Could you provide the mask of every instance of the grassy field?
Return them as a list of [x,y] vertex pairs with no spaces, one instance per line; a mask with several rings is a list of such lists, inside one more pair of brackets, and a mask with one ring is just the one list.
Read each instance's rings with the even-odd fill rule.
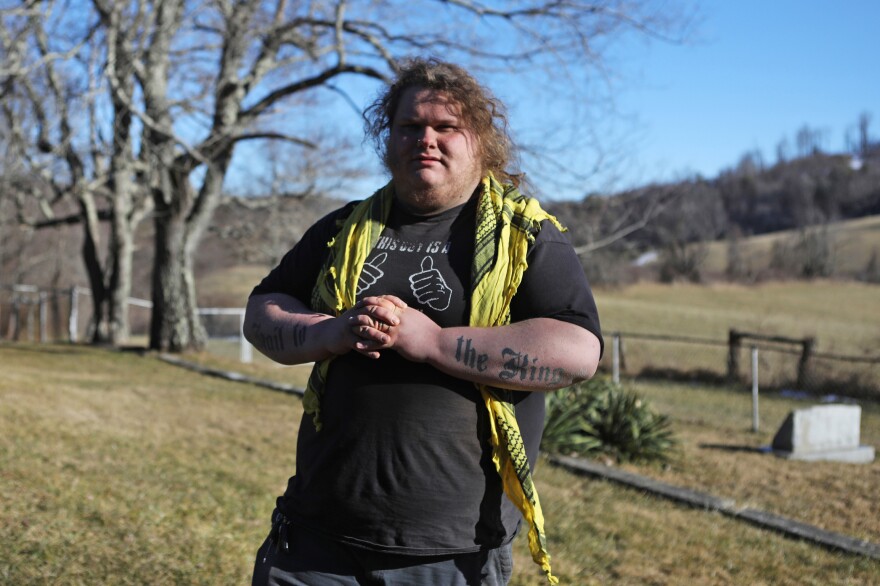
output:
[[[719,346],[653,341],[624,336],[627,374],[635,375],[645,368],[708,372],[720,376],[726,374],[728,349],[725,342],[731,329],[769,336],[781,336],[795,339],[814,338],[817,357],[811,361],[808,373],[813,387],[837,394],[871,395],[880,398],[880,363],[836,361],[822,358],[823,354],[869,357],[880,356],[880,286],[850,281],[818,280],[806,281],[769,282],[750,286],[729,284],[696,285],[692,284],[665,285],[646,283],[619,289],[597,289],[595,293],[604,331],[608,337],[614,331],[673,336],[687,336],[719,341]],[[797,376],[800,345],[775,346],[760,352],[760,379],[763,385],[784,386]],[[740,351],[741,377],[749,382],[749,349],[747,340]],[[611,352],[607,352],[603,363],[607,368]]]
[[[302,411],[298,398],[179,369],[150,356],[65,345],[49,346],[0,344],[0,553],[0,584],[248,584],[254,552],[266,533],[268,515],[294,466],[296,433]],[[759,529],[720,515],[683,507],[602,481],[578,477],[542,461],[537,472],[556,571],[566,584],[874,584],[880,582],[880,562],[831,551]],[[686,385],[640,384],[637,389],[660,411],[670,414],[682,443],[680,453],[669,467],[627,467],[637,472],[735,499],[742,505],[762,508],[880,543],[880,463],[857,465],[790,462],[746,449],[767,444],[778,422],[796,401],[767,397],[762,401],[762,433],[751,434],[748,397]],[[526,557],[523,539],[517,539],[515,585],[544,583]],[[880,412],[875,404],[864,405],[862,432],[864,443],[880,444]],[[258,362],[248,368],[293,382],[303,369],[278,369]],[[233,361],[204,356],[193,358],[238,371]]]
[[594,291],[604,330],[699,336],[726,340],[730,328],[757,333],[795,338],[814,337],[817,341],[816,351],[852,354],[875,353],[880,344],[880,286],[850,281],[817,280],[772,282],[753,285],[717,284],[704,285],[643,283],[620,289],[598,289]]
[[[827,228],[828,241],[831,247],[836,275],[856,275],[864,271],[872,255],[880,253],[880,216],[875,215],[829,224]],[[798,233],[795,229],[744,238],[740,241],[740,251],[744,265],[754,276],[769,270],[773,247],[778,244],[790,247],[798,242]],[[727,266],[728,244],[725,240],[709,243],[703,269],[706,274],[723,275]]]

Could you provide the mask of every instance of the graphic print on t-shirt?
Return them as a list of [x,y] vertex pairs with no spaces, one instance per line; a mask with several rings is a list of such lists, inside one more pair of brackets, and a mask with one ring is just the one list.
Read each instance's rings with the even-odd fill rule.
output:
[[395,292],[402,297],[405,289],[410,295],[409,300],[413,305],[439,312],[447,312],[454,304],[454,291],[459,285],[459,280],[452,272],[449,262],[450,241],[437,239],[433,234],[424,239],[412,236],[400,238],[394,233],[382,236],[365,262],[358,280],[356,296],[388,294]]
[[385,274],[379,267],[387,260],[387,253],[382,252],[364,263],[363,268],[358,280],[358,284],[356,294],[358,296],[364,291],[374,284]]
[[434,268],[432,256],[425,256],[421,262],[421,270],[409,277],[410,286],[412,291],[419,303],[438,311],[444,311],[449,307],[452,296],[452,290],[447,284],[439,270]]

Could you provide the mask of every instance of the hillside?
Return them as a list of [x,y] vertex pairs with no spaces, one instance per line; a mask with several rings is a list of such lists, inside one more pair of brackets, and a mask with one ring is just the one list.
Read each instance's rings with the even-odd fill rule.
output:
[[[693,243],[688,246],[690,251],[701,259],[700,273],[702,281],[732,280],[743,284],[800,276],[795,269],[805,261],[803,245],[820,241],[826,248],[821,251],[811,251],[817,256],[821,253],[830,270],[827,274],[811,275],[815,277],[834,277],[876,283],[880,278],[880,267],[878,263],[880,252],[880,214],[849,220],[843,220],[805,229],[791,229],[748,237],[727,238],[705,243]],[[644,279],[656,280],[662,269],[661,251],[644,254],[630,270]],[[739,273],[735,276],[728,274],[735,257]]]
[[[735,166],[712,179],[696,177],[674,183],[647,186],[606,197],[593,194],[580,201],[551,202],[547,205],[569,228],[574,245],[583,246],[644,222],[643,226],[584,258],[584,266],[592,282],[620,283],[642,278],[701,281],[722,276],[744,281],[771,278],[826,277],[863,278],[877,243],[870,237],[853,249],[848,238],[841,249],[836,242],[848,220],[880,214],[880,148],[875,147],[863,157],[819,153],[767,167],[756,158],[746,157]],[[770,239],[779,245],[775,251],[776,261],[771,272],[764,269],[762,259],[750,259],[751,269],[735,248],[751,237],[789,231],[785,240]],[[706,248],[722,241],[732,251],[730,267],[707,263]],[[660,261],[653,271],[634,270],[630,263],[649,251],[655,253]],[[857,248],[864,245],[871,247],[865,251]],[[757,251],[761,246],[748,246]]]
[[[614,284],[650,279],[707,281],[725,277],[744,282],[769,279],[811,276],[876,280],[880,234],[880,147],[862,159],[821,153],[766,168],[748,159],[713,179],[694,178],[676,183],[655,185],[608,196],[589,195],[580,201],[544,202],[568,228],[572,242],[578,247],[599,240],[648,216],[645,227],[581,257],[591,282]],[[256,199],[226,198],[218,208],[194,259],[201,304],[240,305],[253,283],[281,258],[312,222],[344,202],[318,197],[278,197]],[[80,255],[82,236],[78,225],[61,225],[45,230],[27,230],[6,217],[0,237],[0,285],[23,283],[56,288],[88,285]],[[148,218],[138,227],[132,295],[149,299],[152,264],[152,222]],[[805,249],[805,234],[818,246],[824,265],[806,270],[801,266],[778,266],[796,257],[791,252]],[[211,278],[216,271],[240,271],[232,290]],[[634,261],[645,252],[656,253],[657,263],[634,267]],[[737,271],[730,271],[732,245],[737,247]]]

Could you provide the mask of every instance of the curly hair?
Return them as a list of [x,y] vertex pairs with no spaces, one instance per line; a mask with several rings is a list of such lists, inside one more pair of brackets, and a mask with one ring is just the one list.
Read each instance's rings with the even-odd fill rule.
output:
[[388,146],[392,124],[403,94],[408,89],[414,87],[444,92],[455,103],[461,107],[461,117],[465,125],[476,137],[483,171],[491,171],[500,181],[518,183],[519,175],[507,170],[514,155],[514,145],[508,133],[507,117],[504,105],[462,67],[432,57],[408,59],[402,62],[395,80],[364,112],[366,136],[373,140],[377,153],[388,168]]

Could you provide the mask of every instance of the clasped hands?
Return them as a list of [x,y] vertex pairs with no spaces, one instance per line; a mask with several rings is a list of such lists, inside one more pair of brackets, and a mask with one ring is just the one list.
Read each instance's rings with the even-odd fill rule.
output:
[[379,358],[381,350],[394,349],[406,359],[421,362],[427,360],[431,351],[436,345],[433,340],[440,330],[439,326],[421,312],[408,306],[404,301],[394,295],[366,296],[339,317],[348,328],[349,336],[347,350],[352,349],[370,358]]

